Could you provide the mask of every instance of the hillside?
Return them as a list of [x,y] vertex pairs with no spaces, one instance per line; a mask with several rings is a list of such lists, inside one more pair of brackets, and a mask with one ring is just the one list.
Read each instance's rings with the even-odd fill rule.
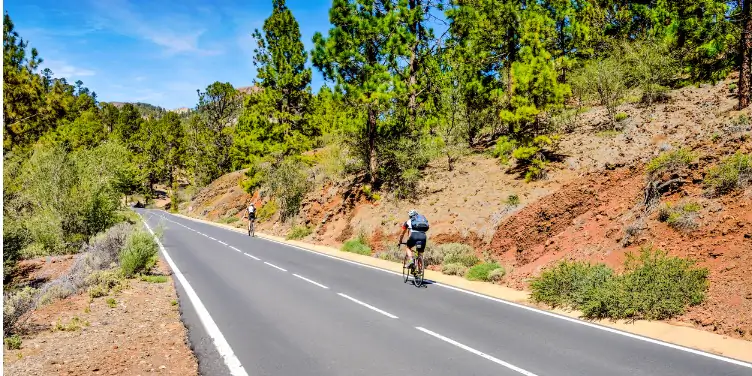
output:
[[[711,282],[707,300],[677,320],[708,330],[752,340],[752,200],[752,189],[714,198],[703,194],[703,172],[736,151],[752,152],[749,112],[734,111],[735,99],[729,92],[729,80],[718,84],[684,88],[671,93],[669,101],[649,107],[635,104],[623,104],[618,111],[628,114],[620,132],[601,133],[597,127],[606,116],[604,108],[595,107],[583,114],[577,134],[562,135],[559,152],[562,156],[545,180],[526,183],[512,166],[505,166],[485,155],[476,154],[460,158],[453,171],[447,171],[445,159],[434,160],[424,172],[414,199],[397,201],[384,191],[380,200],[369,199],[360,186],[348,180],[323,184],[307,195],[296,222],[315,229],[305,240],[313,243],[338,246],[358,233],[368,234],[373,249],[378,250],[396,242],[396,235],[408,209],[415,207],[431,220],[430,243],[460,242],[473,245],[479,256],[493,257],[508,269],[507,275],[501,283],[519,289],[528,289],[528,279],[559,260],[585,260],[605,263],[618,269],[626,253],[651,244],[674,255],[692,258],[709,269]],[[643,204],[646,181],[645,164],[663,152],[686,147],[700,157],[682,177],[686,183],[667,192],[659,199],[661,203],[697,202],[702,208],[696,213],[697,228],[693,231],[678,231],[658,220],[659,204],[647,211]],[[194,217],[245,225],[237,220],[250,196],[239,187],[245,172],[237,171],[219,178],[180,207],[183,212]],[[289,231],[291,224],[280,222],[276,216],[259,224],[260,231],[281,235]],[[519,196],[519,204],[510,203],[510,195]],[[257,201],[268,202],[268,198],[255,197]]]

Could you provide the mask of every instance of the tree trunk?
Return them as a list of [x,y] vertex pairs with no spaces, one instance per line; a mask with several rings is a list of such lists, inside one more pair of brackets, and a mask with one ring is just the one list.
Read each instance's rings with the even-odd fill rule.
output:
[[377,173],[376,152],[375,148],[377,120],[376,110],[373,104],[369,104],[368,111],[367,129],[368,145],[368,172],[370,183],[375,183],[377,179]]
[[[410,48],[408,86],[408,103],[409,125],[411,131],[414,130],[417,116],[417,91],[418,49],[421,37],[420,32],[420,23],[423,17],[421,17],[410,23],[408,27],[411,34],[415,35],[415,42]],[[416,12],[420,12],[421,2],[420,0],[409,0],[409,4],[410,14],[412,15]]]
[[750,104],[750,98],[751,94],[750,85],[752,85],[752,11],[750,7],[751,0],[744,0],[742,6],[742,36],[740,46],[741,64],[738,88],[739,94],[739,109],[747,108]]

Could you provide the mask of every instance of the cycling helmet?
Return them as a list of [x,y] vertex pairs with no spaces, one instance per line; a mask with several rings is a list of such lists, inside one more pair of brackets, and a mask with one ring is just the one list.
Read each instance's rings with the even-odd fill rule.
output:
[[408,216],[411,218],[415,217],[418,213],[415,209],[411,209],[410,211],[409,209]]

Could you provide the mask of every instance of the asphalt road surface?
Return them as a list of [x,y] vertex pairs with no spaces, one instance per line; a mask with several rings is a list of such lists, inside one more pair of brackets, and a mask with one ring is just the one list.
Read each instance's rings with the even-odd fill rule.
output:
[[752,375],[750,364],[679,347],[501,301],[438,284],[417,288],[394,273],[231,231],[153,210],[138,210],[151,229],[163,228],[162,244],[177,278],[183,318],[189,328],[189,337],[199,359],[201,373],[209,375],[501,375],[674,375],[679,376]]

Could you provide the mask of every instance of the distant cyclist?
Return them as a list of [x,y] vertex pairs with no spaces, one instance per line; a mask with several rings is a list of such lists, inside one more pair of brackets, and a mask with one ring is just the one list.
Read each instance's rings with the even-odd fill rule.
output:
[[422,215],[413,209],[408,212],[409,219],[403,224],[401,233],[399,243],[403,245],[403,239],[405,234],[409,229],[409,237],[406,243],[406,254],[411,263],[407,266],[409,270],[414,267],[415,259],[412,253],[412,249],[415,248],[419,255],[422,254],[425,249],[427,238],[426,232],[429,228],[428,220]]
[[252,222],[253,223],[255,221],[256,217],[256,209],[255,204],[251,201],[244,216],[245,219],[247,215],[248,221],[249,219],[248,230],[250,234]]

